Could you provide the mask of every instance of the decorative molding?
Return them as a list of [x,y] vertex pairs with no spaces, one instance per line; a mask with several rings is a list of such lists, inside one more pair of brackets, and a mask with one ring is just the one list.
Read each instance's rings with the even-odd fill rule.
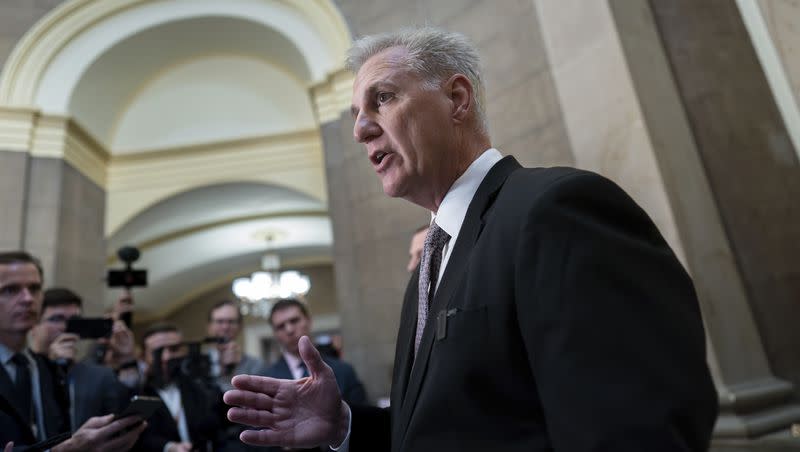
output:
[[352,88],[354,79],[353,73],[343,68],[330,74],[324,82],[314,85],[310,89],[316,115],[319,123],[321,124],[339,119],[342,112],[349,111],[351,103]]
[[109,152],[84,129],[74,121],[67,117],[55,115],[40,115],[34,130],[30,150],[31,155],[35,157],[60,158],[68,162],[76,169],[102,188],[107,189],[107,177],[109,158]]
[[31,28],[9,56],[0,75],[0,103],[11,105],[30,105],[34,103],[37,87],[47,67],[53,59],[73,38],[98,21],[125,8],[143,2],[143,0],[110,0],[99,2],[91,0],[71,0],[59,5]]
[[151,150],[111,157],[108,175],[106,233],[109,237],[123,224],[138,213],[163,199],[186,190],[215,183],[249,181],[270,183],[291,188],[325,202],[327,197],[323,151],[318,129],[309,129],[289,133],[168,149],[159,151]]
[[[105,19],[142,5],[153,4],[152,0],[67,0],[52,10],[32,27],[14,49],[6,61],[0,74],[0,104],[18,106],[33,105],[41,82],[49,66],[70,42]],[[343,16],[331,0],[298,1],[276,0],[262,0],[265,5],[277,3],[291,8],[307,19],[314,28],[322,32],[320,39],[329,45],[332,52],[343,56],[350,44],[351,36]],[[188,7],[193,2],[186,2]]]
[[0,150],[8,151],[27,152],[34,157],[59,158],[68,162],[76,169],[102,188],[106,189],[106,177],[109,159],[109,152],[75,121],[65,116],[43,114],[35,109],[22,107],[0,107]]
[[39,114],[35,109],[27,108],[13,108],[0,106],[0,150],[5,151],[30,152],[31,144],[33,134]]

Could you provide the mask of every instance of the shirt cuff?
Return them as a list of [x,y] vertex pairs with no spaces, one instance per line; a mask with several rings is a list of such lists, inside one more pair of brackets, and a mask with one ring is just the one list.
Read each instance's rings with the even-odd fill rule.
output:
[[332,451],[343,452],[349,452],[349,439],[351,431],[352,419],[352,414],[348,404],[346,402],[345,405],[347,408],[348,424],[347,433],[345,438],[340,445],[336,447],[329,445],[329,449]]

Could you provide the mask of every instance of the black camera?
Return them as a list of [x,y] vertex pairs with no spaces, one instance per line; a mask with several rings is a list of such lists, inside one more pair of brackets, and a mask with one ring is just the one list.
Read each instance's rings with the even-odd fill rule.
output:
[[117,256],[126,264],[126,268],[122,270],[108,270],[107,275],[107,283],[108,287],[124,287],[129,289],[132,287],[147,287],[147,270],[134,270],[131,264],[140,258],[140,253],[137,248],[130,246],[121,247],[117,252]]

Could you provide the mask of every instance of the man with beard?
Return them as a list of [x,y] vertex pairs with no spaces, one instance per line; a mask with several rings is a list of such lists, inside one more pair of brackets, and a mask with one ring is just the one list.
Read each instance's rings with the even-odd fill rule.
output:
[[161,323],[152,326],[143,334],[142,343],[147,369],[147,380],[142,391],[143,395],[161,398],[163,404],[148,421],[148,426],[136,446],[136,450],[148,451],[187,452],[194,450],[216,450],[224,424],[224,411],[222,407],[220,392],[182,372],[182,364],[188,355],[188,347],[183,341],[182,333],[173,324]]

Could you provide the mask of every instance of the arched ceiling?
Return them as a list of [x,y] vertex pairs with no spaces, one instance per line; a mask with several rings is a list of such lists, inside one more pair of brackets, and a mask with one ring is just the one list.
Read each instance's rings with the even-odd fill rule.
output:
[[[241,275],[258,269],[261,256],[268,251],[277,253],[285,263],[313,260],[317,262],[329,260],[332,237],[330,222],[325,208],[320,202],[300,193],[285,188],[253,183],[233,183],[198,188],[172,197],[153,206],[133,219],[109,239],[109,255],[114,256],[115,250],[124,245],[132,245],[140,248],[142,256],[135,266],[149,270],[149,287],[136,291],[137,310],[146,316],[163,315],[177,308],[199,292]],[[109,293],[107,302],[113,302],[114,294]],[[116,261],[114,265],[118,267],[122,264]]]
[[[132,105],[144,103],[151,90],[147,89],[178,66],[213,57],[228,56],[222,61],[218,72],[228,76],[223,80],[254,98],[269,102],[270,86],[276,89],[271,93],[288,91],[285,86],[276,86],[276,77],[294,80],[295,103],[305,107],[306,120],[286,127],[282,130],[265,130],[260,132],[278,132],[309,127],[313,117],[306,89],[312,78],[311,70],[298,47],[279,31],[247,19],[228,17],[197,17],[157,25],[140,31],[106,49],[85,69],[71,95],[67,108],[81,124],[113,153],[131,148],[130,139],[121,141],[114,133]],[[166,105],[170,109],[162,112],[163,120],[178,120],[191,114],[199,104],[216,111],[220,117],[228,111],[237,112],[230,104],[220,104],[213,99],[214,89],[205,94],[200,89],[221,85],[220,77],[208,71],[194,71],[191,79],[185,79],[192,67],[180,74],[185,87],[194,81],[198,86],[197,92],[190,93],[195,97],[194,105],[186,99]],[[251,60],[248,67],[237,67],[236,60]],[[250,130],[249,135],[257,135],[259,130]],[[252,79],[263,81],[259,87]],[[263,121],[268,124],[271,118],[265,117]],[[159,147],[157,142],[149,148]]]

